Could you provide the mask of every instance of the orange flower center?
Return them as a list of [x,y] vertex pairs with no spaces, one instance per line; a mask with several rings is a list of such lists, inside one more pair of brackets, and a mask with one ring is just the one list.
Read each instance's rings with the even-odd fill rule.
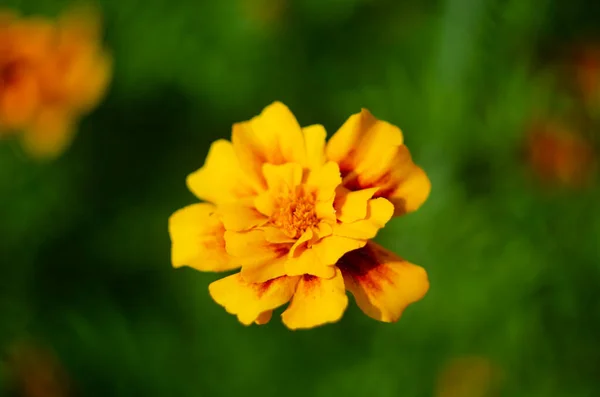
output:
[[308,228],[316,226],[319,222],[315,209],[315,198],[313,194],[309,194],[300,188],[298,191],[279,196],[275,201],[275,209],[270,219],[270,222],[284,232],[289,238],[299,238]]

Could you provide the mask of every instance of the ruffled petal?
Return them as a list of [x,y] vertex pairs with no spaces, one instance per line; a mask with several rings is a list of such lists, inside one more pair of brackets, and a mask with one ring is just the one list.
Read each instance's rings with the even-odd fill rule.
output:
[[226,252],[224,236],[225,230],[216,213],[216,209],[212,204],[201,203],[188,206],[175,212],[169,219],[169,232],[172,243],[171,259],[174,267],[188,266],[203,271],[225,271],[239,267]]
[[346,288],[353,294],[358,305],[367,315],[377,320],[385,322],[393,322],[398,320],[407,306],[423,298],[429,288],[428,276],[424,269],[406,261],[373,242],[369,242],[364,248],[347,253],[338,263],[344,277]]
[[394,209],[393,205],[387,200],[383,198],[370,199],[367,203],[367,213],[365,218],[351,223],[339,223],[335,225],[333,233],[337,236],[361,240],[368,240],[374,238],[379,230],[384,227],[393,215]]
[[304,136],[306,151],[306,164],[308,168],[318,168],[324,165],[326,160],[325,155],[325,143],[327,134],[325,128],[321,125],[311,125],[302,129]]
[[306,151],[304,137],[300,126],[291,111],[281,102],[275,102],[263,110],[261,114],[246,122],[234,124],[232,134],[232,142],[243,169],[247,170],[252,174],[252,178],[259,183],[263,182],[262,171],[263,164],[267,163],[279,165],[289,162],[301,164],[306,164]]
[[303,250],[297,250],[294,257],[288,257],[285,266],[286,274],[291,275],[300,275],[307,274],[322,278],[332,278],[335,274],[335,264],[342,256],[348,252],[364,246],[366,241],[332,235],[322,239],[318,242],[310,247]]
[[395,205],[394,217],[416,210],[428,197],[430,190],[430,182],[423,170],[414,164],[407,147],[403,143],[403,136],[399,128],[384,121],[378,120],[367,111],[363,109],[361,113],[351,116],[329,141],[326,149],[327,159],[338,162],[343,178],[343,185],[348,189],[354,191],[372,188],[379,188],[373,197],[384,197]]
[[211,296],[217,303],[225,308],[228,313],[237,315],[239,321],[245,325],[249,325],[255,322],[264,323],[267,317],[264,313],[272,310],[288,302],[294,293],[298,281],[298,277],[287,277],[285,276],[267,281],[263,283],[249,283],[238,273],[232,275],[216,281],[209,285],[209,292]]
[[286,274],[284,264],[291,245],[292,244],[275,244],[271,243],[266,239],[265,232],[261,230],[252,230],[247,232],[233,232],[229,231],[225,232],[226,250],[231,256],[235,258],[236,263],[242,266],[241,275],[249,282],[263,282]]
[[218,204],[230,203],[235,202],[241,198],[247,197],[255,194],[257,190],[256,186],[252,186],[245,177],[237,159],[231,143],[225,140],[218,140],[211,145],[204,166],[187,177],[187,183],[188,187],[199,199]]
[[282,315],[282,320],[285,325],[292,330],[316,327],[328,323],[337,322],[342,316],[348,304],[348,299],[345,290],[343,277],[337,268],[334,277],[326,279],[306,275],[300,278],[293,297],[291,303]]
[[337,219],[344,223],[351,223],[359,220],[363,220],[367,217],[368,207],[368,203],[379,188],[374,188],[351,191],[341,186],[337,190],[334,205],[336,211]]

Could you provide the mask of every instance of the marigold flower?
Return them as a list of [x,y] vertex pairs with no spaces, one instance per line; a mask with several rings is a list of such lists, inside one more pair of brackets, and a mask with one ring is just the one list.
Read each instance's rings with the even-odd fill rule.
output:
[[188,187],[199,198],[207,202],[189,206],[178,211],[170,218],[169,227],[172,243],[172,264],[177,267],[187,265],[202,271],[223,271],[242,267],[240,272],[212,283],[209,287],[210,296],[245,324],[268,322],[274,309],[292,300],[281,319],[290,329],[308,328],[339,320],[347,305],[346,289],[350,290],[365,313],[382,321],[396,321],[407,305],[421,298],[429,287],[424,269],[406,262],[370,241],[393,215],[415,210],[429,194],[429,181],[423,172],[413,164],[403,143],[399,128],[375,119],[366,110],[350,118],[325,146],[326,131],[320,124],[302,128],[286,106],[276,101],[250,121],[234,124],[231,142],[219,140],[211,146],[204,166],[187,178]]
[[41,157],[56,156],[70,143],[77,121],[97,104],[106,90],[111,72],[111,59],[101,46],[98,14],[89,9],[77,9],[67,13],[55,21],[38,18],[20,18],[8,13],[0,13],[0,132],[5,134],[19,132],[24,148],[32,155]]

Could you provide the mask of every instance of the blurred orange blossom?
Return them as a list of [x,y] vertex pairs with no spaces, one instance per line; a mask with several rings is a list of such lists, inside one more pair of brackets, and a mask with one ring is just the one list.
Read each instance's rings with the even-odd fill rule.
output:
[[533,170],[542,181],[558,185],[577,187],[582,186],[590,181],[596,167],[596,156],[592,144],[571,128],[557,121],[547,120],[534,122],[529,130],[527,138],[527,153],[528,161]]
[[399,128],[375,118],[366,109],[350,117],[327,143],[324,126],[314,125],[302,128],[288,108],[280,102],[275,102],[249,121],[233,124],[232,141],[218,140],[212,144],[204,166],[187,177],[187,186],[203,203],[193,204],[174,213],[168,222],[172,244],[172,265],[178,267],[186,265],[201,271],[224,271],[241,268],[239,272],[214,282],[208,287],[212,298],[245,325],[268,323],[274,309],[291,301],[282,315],[283,323],[290,329],[309,328],[340,320],[347,305],[346,289],[351,292],[360,308],[368,315],[378,320],[388,322],[396,321],[406,306],[422,298],[430,287],[426,272],[371,241],[392,217],[416,210],[426,199],[430,190],[430,182],[423,170],[413,163]]
[[9,11],[0,11],[0,136],[18,134],[25,150],[34,157],[53,157],[61,153],[70,143],[79,119],[94,108],[103,96],[111,76],[112,59],[101,46],[100,21],[98,14],[90,8],[86,9],[81,8],[67,12],[55,21],[38,17],[21,18]]

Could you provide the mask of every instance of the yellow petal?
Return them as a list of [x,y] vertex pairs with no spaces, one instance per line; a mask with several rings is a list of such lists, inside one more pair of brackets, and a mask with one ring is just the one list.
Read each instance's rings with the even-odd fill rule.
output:
[[335,277],[328,279],[324,279],[312,276],[304,276],[300,279],[293,297],[291,303],[282,315],[282,321],[291,330],[316,327],[328,323],[337,322],[342,316],[348,304],[348,300],[345,290],[343,278],[339,270],[336,270]]
[[429,288],[429,282],[425,270],[402,259],[391,252],[370,241],[364,248],[347,253],[338,263],[344,277],[346,288],[353,294],[358,305],[367,315],[377,320],[385,322],[393,322],[398,320],[407,306],[423,298]]
[[263,169],[263,174],[267,183],[268,188],[270,192],[281,192],[285,193],[294,192],[296,187],[302,183],[303,172],[301,164],[295,163],[287,163],[282,165],[264,164]]
[[394,216],[398,216],[415,211],[425,202],[429,195],[431,190],[431,184],[429,179],[425,173],[421,168],[414,166],[411,171],[406,174],[402,180],[398,182],[395,189],[391,193],[386,196],[395,207]]
[[286,234],[279,228],[270,226],[264,226],[259,229],[264,231],[266,240],[271,243],[278,244],[282,244],[287,243],[291,244],[295,243],[295,239],[291,238]]
[[66,109],[52,108],[47,108],[39,111],[32,124],[26,129],[22,135],[22,141],[24,149],[32,156],[40,158],[53,158],[61,154],[70,144],[74,136],[75,128],[73,117]]
[[325,128],[321,125],[311,125],[302,129],[306,146],[307,160],[306,164],[310,168],[319,168],[325,164],[325,142],[327,134]]
[[288,253],[288,257],[293,257],[299,247],[305,244],[310,241],[314,237],[314,233],[312,229],[307,229],[293,244]]
[[255,209],[251,200],[241,200],[237,203],[233,204],[223,204],[219,206],[221,218],[227,231],[242,231],[249,230],[255,227],[264,225],[269,219]]
[[350,190],[354,191],[371,188],[379,188],[374,196],[387,198],[395,205],[394,215],[400,215],[415,210],[426,200],[430,190],[430,183],[425,173],[414,164],[407,147],[403,143],[403,138],[400,129],[386,122],[378,120],[364,109],[360,114],[353,115],[347,121],[330,140],[326,148],[327,158],[338,163],[343,176],[343,185]]
[[290,162],[305,164],[306,160],[306,150],[303,135],[299,124],[289,109],[280,102],[275,102],[263,110],[261,114],[246,122],[234,124],[232,134],[232,142],[243,169],[247,170],[253,174],[252,178],[258,182],[262,181],[262,164],[269,163],[278,165]]
[[342,172],[356,169],[359,173],[363,172],[371,174],[381,174],[382,168],[386,167],[394,156],[396,151],[396,147],[403,144],[403,137],[399,128],[389,123],[377,119],[365,108],[359,113],[351,116],[330,139],[326,148],[327,158],[338,163]]
[[350,223],[339,223],[334,226],[334,235],[350,238],[364,240],[368,240],[374,238],[379,230],[384,227],[387,222],[391,219],[394,209],[393,205],[387,200],[383,198],[376,198],[368,201],[367,206],[367,214],[365,219]]
[[307,188],[316,192],[316,197],[318,201],[324,201],[334,199],[336,189],[342,182],[338,164],[330,161],[321,167],[314,169],[309,173],[305,184]]
[[225,232],[226,250],[242,267],[241,273],[245,280],[252,282],[262,282],[285,274],[284,263],[291,244],[275,244],[271,243],[266,239],[265,232],[261,230],[253,230],[246,232],[233,232],[229,231]]
[[236,157],[231,143],[225,140],[218,140],[211,145],[204,166],[187,177],[187,186],[199,199],[218,204],[235,202],[241,198],[250,196],[256,193],[255,187],[252,186],[245,177]]
[[216,209],[212,204],[201,203],[188,206],[175,212],[169,219],[169,232],[172,243],[172,263],[174,267],[188,266],[203,271],[225,271],[239,267],[226,252],[224,236],[225,229],[215,213]]
[[337,190],[336,196],[334,204],[338,221],[345,223],[351,223],[359,220],[363,220],[367,217],[368,207],[368,203],[378,189],[379,188],[374,188],[351,191],[341,186]]
[[232,275],[216,281],[209,285],[209,292],[211,296],[217,303],[225,308],[228,313],[237,315],[239,321],[245,325],[249,325],[256,321],[263,322],[265,318],[263,313],[279,307],[289,301],[293,294],[298,281],[298,277],[282,277],[262,283],[249,283],[242,278],[239,272]]
[[307,274],[316,276],[322,278],[330,278],[334,276],[335,272],[334,265],[342,256],[348,252],[364,246],[366,241],[332,235],[322,239],[310,247],[303,250],[292,257],[288,257],[285,266],[286,274],[291,275],[302,275]]

